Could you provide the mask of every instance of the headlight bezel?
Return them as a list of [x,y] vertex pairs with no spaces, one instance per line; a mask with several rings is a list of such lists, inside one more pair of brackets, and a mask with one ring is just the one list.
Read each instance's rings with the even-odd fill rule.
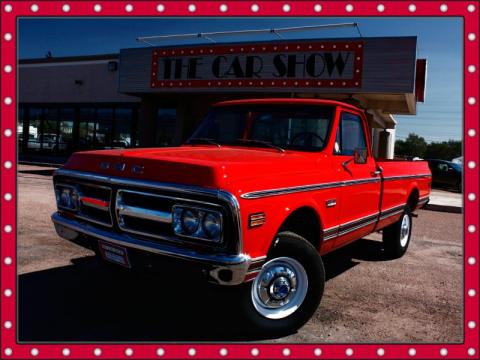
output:
[[[217,244],[223,243],[224,229],[224,216],[222,212],[216,209],[194,206],[183,204],[175,204],[172,208],[172,228],[176,236],[183,238],[199,240],[210,243]],[[214,215],[219,220],[220,228],[218,236],[214,237],[209,236],[207,232],[204,228],[204,219],[207,214]],[[197,214],[198,218],[198,224],[196,230],[192,233],[184,232],[183,221],[183,213],[186,211],[190,211]]]
[[[61,210],[65,210],[73,212],[79,212],[79,203],[80,195],[79,191],[77,187],[69,184],[57,183],[55,186],[55,195],[57,208]],[[74,207],[65,206],[61,204],[61,197],[63,194],[65,189],[68,189],[72,195],[69,195],[71,200]]]

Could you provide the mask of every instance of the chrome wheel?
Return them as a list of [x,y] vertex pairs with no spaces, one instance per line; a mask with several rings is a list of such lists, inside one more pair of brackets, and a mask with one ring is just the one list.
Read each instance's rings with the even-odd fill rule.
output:
[[254,281],[251,288],[251,296],[254,306],[258,313],[267,318],[272,319],[282,319],[292,314],[300,307],[304,300],[308,289],[308,279],[307,274],[304,268],[297,260],[287,257],[280,257],[271,260],[264,264],[261,271]]
[[401,226],[400,229],[400,244],[402,248],[406,246],[407,245],[410,233],[410,218],[407,213],[403,215]]

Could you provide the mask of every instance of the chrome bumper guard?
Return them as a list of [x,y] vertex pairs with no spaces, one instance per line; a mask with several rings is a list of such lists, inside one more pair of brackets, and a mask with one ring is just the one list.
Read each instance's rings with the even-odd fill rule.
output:
[[[58,235],[63,238],[70,241],[76,240],[79,236],[83,235],[117,244],[129,248],[140,250],[154,254],[181,259],[207,265],[209,269],[209,274],[215,283],[222,285],[237,285],[243,283],[252,262],[250,256],[242,254],[236,255],[208,254],[202,254],[191,250],[178,248],[173,246],[146,241],[126,234],[119,234],[90,225],[79,221],[66,218],[56,211],[51,217]],[[230,272],[232,277],[228,276],[226,281],[224,276],[222,276],[222,272]]]

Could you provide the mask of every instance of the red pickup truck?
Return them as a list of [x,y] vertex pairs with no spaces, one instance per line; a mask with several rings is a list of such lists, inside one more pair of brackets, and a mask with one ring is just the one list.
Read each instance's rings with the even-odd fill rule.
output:
[[62,169],[56,171],[54,181],[58,210],[52,216],[58,235],[96,251],[99,256],[126,267],[192,266],[192,275],[197,272],[212,282],[222,285],[237,285],[238,304],[234,311],[242,311],[246,319],[258,329],[278,333],[298,328],[308,320],[320,304],[326,278],[321,256],[374,232],[382,230],[384,253],[392,259],[404,255],[411,239],[412,212],[428,203],[432,175],[425,161],[376,160],[372,155],[367,119],[362,109],[342,102],[322,100],[286,99],[260,99],[222,102],[214,106],[185,145],[179,147],[75,152]]

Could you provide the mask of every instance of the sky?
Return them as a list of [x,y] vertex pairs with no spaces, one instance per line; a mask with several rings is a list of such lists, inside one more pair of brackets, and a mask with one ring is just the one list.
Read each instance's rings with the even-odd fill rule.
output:
[[[462,19],[453,17],[419,18],[398,17],[394,18],[340,18],[312,17],[310,18],[184,18],[168,19],[152,18],[38,19],[20,19],[18,43],[19,58],[43,58],[49,50],[54,57],[116,53],[123,48],[148,46],[137,41],[137,37],[144,36],[250,29],[266,29],[295,26],[357,22],[360,33],[354,28],[333,28],[321,30],[292,32],[281,36],[290,39],[354,37],[397,36],[417,36],[417,58],[427,58],[428,66],[426,97],[425,103],[417,103],[417,115],[395,116],[397,123],[396,139],[405,139],[409,133],[415,133],[425,138],[428,142],[435,141],[460,140],[462,136],[463,104],[463,23]],[[226,36],[216,37],[217,42],[275,40],[275,34],[230,37]],[[205,40],[193,38],[187,41],[163,41],[155,45],[170,45],[191,43],[198,44]]]

